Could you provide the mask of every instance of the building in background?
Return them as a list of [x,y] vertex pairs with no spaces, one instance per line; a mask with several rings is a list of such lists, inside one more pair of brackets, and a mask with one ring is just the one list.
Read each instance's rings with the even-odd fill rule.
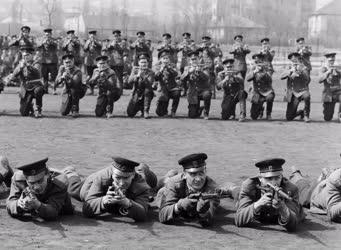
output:
[[[212,5],[212,27],[216,25],[228,27],[233,20],[237,20],[236,24],[238,24],[238,18],[241,20],[240,25],[240,32],[246,31],[250,33],[251,41],[252,42],[264,35],[268,36],[272,39],[272,44],[281,45],[293,45],[296,37],[301,36],[306,36],[308,32],[308,19],[315,7],[315,0],[243,0],[213,0]],[[234,28],[238,31],[238,25]]]
[[341,1],[336,0],[330,1],[325,5],[318,5],[319,8],[310,16],[309,21],[309,32],[308,37],[311,41],[313,43],[318,45],[322,45],[326,47],[339,47],[341,43]]

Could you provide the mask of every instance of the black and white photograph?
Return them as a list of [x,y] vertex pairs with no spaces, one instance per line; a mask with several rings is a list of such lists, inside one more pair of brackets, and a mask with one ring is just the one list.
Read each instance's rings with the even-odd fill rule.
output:
[[272,249],[340,249],[341,239],[341,1],[336,0],[0,0],[0,249],[189,249]]

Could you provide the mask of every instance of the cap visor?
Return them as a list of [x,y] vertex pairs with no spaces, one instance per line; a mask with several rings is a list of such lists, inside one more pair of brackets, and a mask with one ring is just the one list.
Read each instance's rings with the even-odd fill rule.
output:
[[280,170],[280,171],[271,172],[261,173],[260,174],[261,177],[266,177],[264,178],[271,177],[279,176],[284,172]]
[[199,172],[204,170],[205,168],[205,166],[201,166],[203,167],[195,168],[191,168],[185,169],[186,172],[193,173]]
[[130,177],[132,175],[136,173],[134,172],[123,172],[114,167],[113,168],[113,173],[117,176],[126,177]]

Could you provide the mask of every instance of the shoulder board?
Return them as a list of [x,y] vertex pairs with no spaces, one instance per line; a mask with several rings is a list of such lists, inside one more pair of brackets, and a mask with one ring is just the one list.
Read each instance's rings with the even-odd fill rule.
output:
[[214,190],[217,186],[217,183],[210,177],[207,176],[207,187],[211,189],[213,188]]
[[173,185],[177,185],[185,180],[183,174],[181,173],[178,174],[169,178],[168,184]]
[[243,182],[243,186],[253,186],[253,185],[255,186],[259,184],[260,184],[259,178],[257,177],[253,177],[249,178],[244,181]]
[[52,180],[53,183],[60,188],[63,189],[67,188],[68,182],[67,178],[64,174],[60,174],[60,175],[53,177]]
[[113,71],[110,67],[108,71],[108,77],[110,77],[114,75],[116,75],[114,69]]
[[138,174],[136,174],[133,180],[129,189],[130,189],[130,191],[136,195],[138,195],[150,189],[150,188],[144,178]]
[[79,67],[75,66],[74,69],[74,71],[78,73],[79,72],[81,72],[81,69]]
[[17,171],[14,173],[13,180],[18,181],[26,181],[26,179],[22,171]]

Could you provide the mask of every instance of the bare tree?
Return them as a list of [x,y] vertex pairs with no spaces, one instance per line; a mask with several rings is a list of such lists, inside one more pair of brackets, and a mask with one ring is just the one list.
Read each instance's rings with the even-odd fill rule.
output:
[[54,16],[57,9],[57,0],[40,0],[43,7],[45,13],[46,13],[48,21],[48,26],[51,27],[52,25],[53,16]]
[[18,22],[19,20],[20,12],[19,14],[20,8],[17,7],[19,7],[21,3],[20,0],[14,0],[11,6],[11,15],[13,22]]
[[187,0],[180,3],[180,1],[176,1],[176,8],[180,10],[182,14],[184,23],[183,26],[188,28],[193,34],[193,36],[196,40],[201,35],[206,32],[211,20],[212,13],[211,8],[211,2],[206,0]]

